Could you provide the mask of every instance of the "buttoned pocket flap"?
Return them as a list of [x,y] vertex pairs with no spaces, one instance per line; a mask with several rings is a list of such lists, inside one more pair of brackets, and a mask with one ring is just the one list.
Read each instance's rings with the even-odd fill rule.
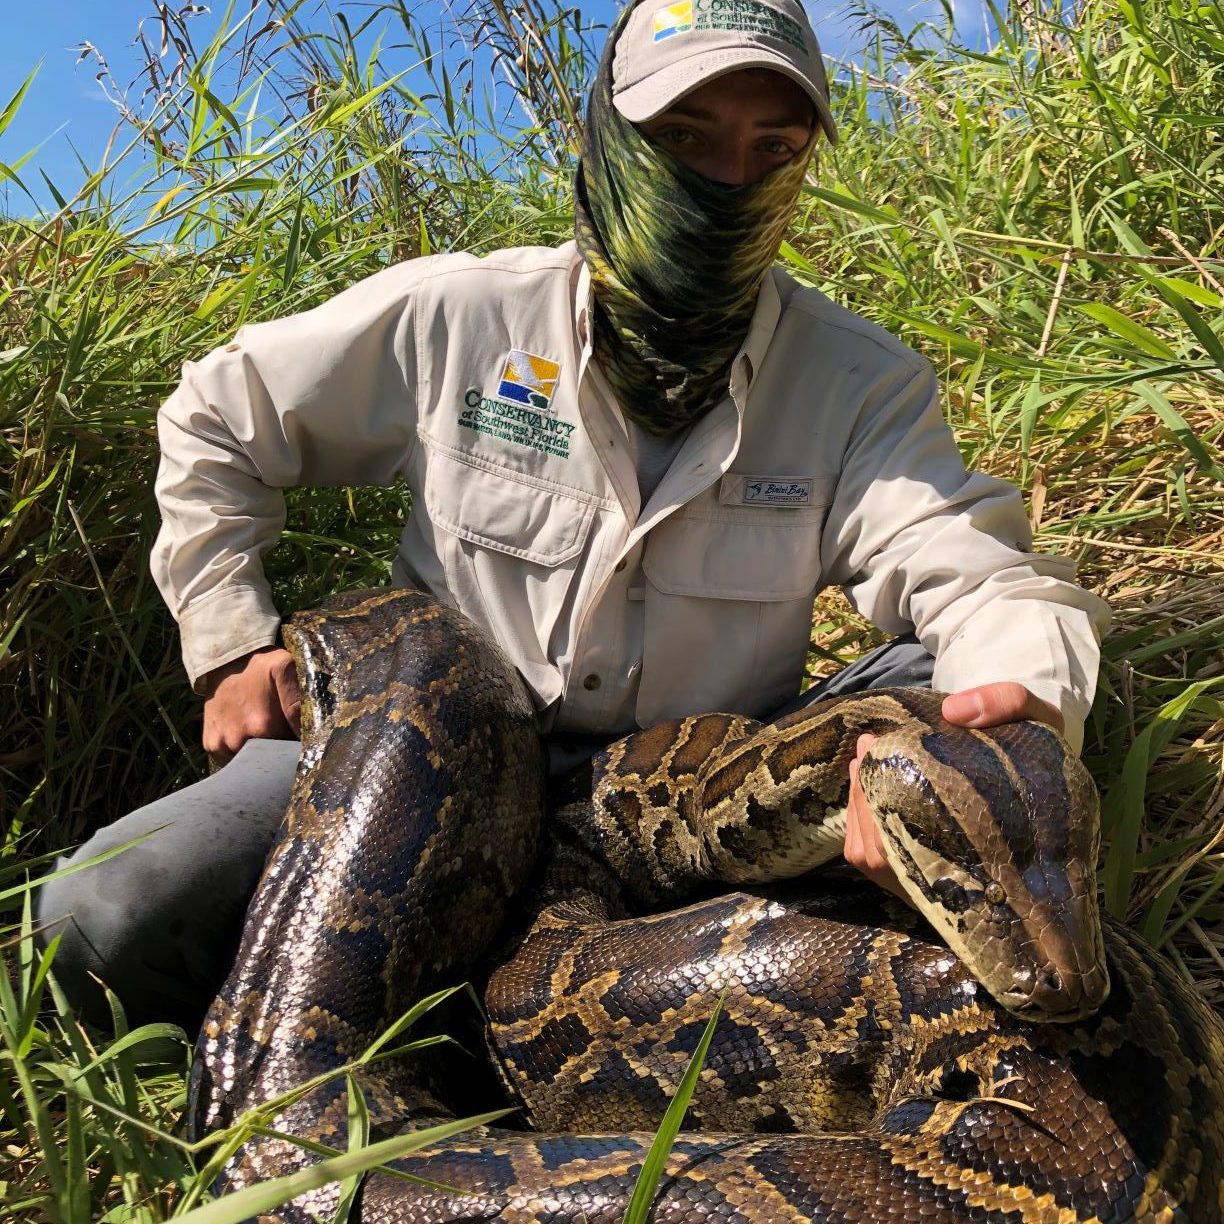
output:
[[765,602],[785,601],[812,595],[821,581],[820,538],[824,507],[786,508],[754,507],[741,510],[727,509],[704,515],[678,513],[660,523],[648,536],[642,567],[652,585],[665,594]]
[[581,554],[591,529],[595,505],[563,491],[496,468],[483,462],[429,444],[429,456],[424,489],[427,516],[435,525],[470,543],[549,567],[561,565]]

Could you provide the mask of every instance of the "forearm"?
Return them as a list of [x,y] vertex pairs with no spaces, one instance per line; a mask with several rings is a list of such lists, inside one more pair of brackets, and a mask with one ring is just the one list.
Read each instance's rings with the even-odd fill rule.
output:
[[151,558],[154,577],[181,629],[184,661],[194,685],[206,673],[275,641],[279,620],[264,574],[262,555],[277,542],[285,521],[283,489],[298,485],[388,484],[401,474],[415,444],[416,387],[412,295],[420,270],[403,264],[368,279],[311,312],[242,329],[233,342],[184,368],[182,382],[158,414],[162,459],[155,488],[164,521]]
[[1084,726],[1095,693],[1100,655],[1099,641],[1110,619],[1104,602],[1071,582],[1042,582],[1039,578],[1028,582],[1017,580],[1004,595],[983,602],[937,653],[934,678],[935,687],[951,692],[1002,681],[1014,681],[1060,712],[1064,736],[1078,752],[1082,747]]
[[234,442],[227,443],[195,376],[195,367],[187,366],[182,383],[159,412],[158,423],[162,455],[155,487],[163,522],[150,558],[152,576],[179,625],[184,665],[197,692],[207,673],[275,642],[280,620],[263,571],[262,555],[277,540],[284,523],[284,501],[281,491],[264,483],[253,463]]
[[831,578],[843,584],[852,603],[874,623],[891,633],[913,630],[936,660],[934,686],[949,692],[1001,681],[1015,681],[1061,712],[1068,738],[1078,747],[1095,688],[1100,636],[1109,621],[1104,602],[1075,584],[1071,560],[1033,553],[1031,531],[1019,491],[999,479],[966,471],[939,408],[937,382],[922,371],[881,404],[864,405],[851,436],[835,501],[826,523],[823,551]]

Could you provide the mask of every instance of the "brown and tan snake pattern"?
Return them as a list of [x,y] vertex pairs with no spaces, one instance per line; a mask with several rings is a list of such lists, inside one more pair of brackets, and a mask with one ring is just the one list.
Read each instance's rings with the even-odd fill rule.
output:
[[[483,1132],[398,1161],[395,1168],[460,1193],[378,1173],[367,1176],[354,1212],[366,1224],[457,1221],[620,1221],[657,1123],[721,992],[726,1000],[685,1131],[673,1147],[651,1218],[661,1224],[959,1221],[1048,1224],[1224,1221],[1224,1027],[1169,963],[1117,924],[1096,922],[1093,792],[1057,737],[1029,723],[988,735],[940,726],[937,699],[907,691],[848,698],[767,727],[721,714],[685,720],[621,740],[554,795],[540,867],[533,873],[545,808],[542,766],[528,699],[506,660],[456,613],[413,591],[342,596],[286,632],[303,680],[306,743],[285,826],[249,913],[242,949],[202,1031],[191,1100],[195,1133],[228,1124],[253,1106],[356,1057],[421,995],[477,973],[505,924],[529,931],[515,953],[491,975],[485,995],[496,1062],[530,1129]],[[844,877],[802,874],[839,845],[847,760],[861,730],[881,735],[862,774],[898,870],[923,918]],[[448,1108],[420,1053],[389,1059],[358,1075],[376,1139],[437,1120]],[[346,1080],[338,1078],[284,1108],[270,1126],[337,1150],[347,1147]],[[222,1181],[231,1189],[296,1170],[318,1158],[281,1139],[251,1138],[229,1164]],[[280,1209],[277,1220],[328,1218],[338,1191],[326,1186]]]

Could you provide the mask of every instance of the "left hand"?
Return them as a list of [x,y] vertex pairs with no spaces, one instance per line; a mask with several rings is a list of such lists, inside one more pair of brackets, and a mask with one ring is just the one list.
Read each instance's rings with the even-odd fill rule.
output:
[[[982,728],[1026,720],[1042,722],[1060,732],[1065,728],[1061,712],[1051,704],[1037,697],[1019,682],[993,682],[948,695],[941,710],[947,722],[958,726]],[[849,765],[851,783],[848,807],[844,856],[847,861],[874,882],[904,899],[904,893],[885,857],[882,838],[876,818],[862,790],[858,777],[860,763],[876,737],[865,734],[859,736],[856,746],[856,758]]]

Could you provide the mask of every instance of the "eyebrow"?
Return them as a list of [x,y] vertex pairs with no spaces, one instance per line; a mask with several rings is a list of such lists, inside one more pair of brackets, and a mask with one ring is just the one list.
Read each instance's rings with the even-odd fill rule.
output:
[[[807,116],[801,116],[795,112],[788,112],[782,115],[759,120],[755,126],[762,129],[801,128],[806,130],[809,126]],[[666,115],[675,115],[707,122],[715,122],[717,118],[712,112],[681,101],[669,108],[660,118]]]

